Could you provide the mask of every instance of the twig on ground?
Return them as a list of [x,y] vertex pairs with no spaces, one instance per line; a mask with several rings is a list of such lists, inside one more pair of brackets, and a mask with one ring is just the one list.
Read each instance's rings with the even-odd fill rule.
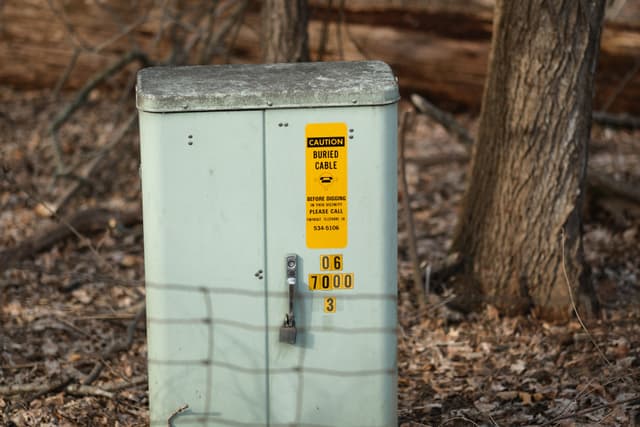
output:
[[603,404],[590,407],[573,413],[560,416],[556,417],[544,424],[542,424],[542,427],[550,425],[555,424],[559,421],[584,415],[602,409],[607,408],[618,405],[624,405],[632,403],[640,403],[640,396],[635,396],[630,398],[619,401],[610,402]]
[[125,380],[121,380],[102,384],[101,387],[104,390],[112,392],[117,392],[146,383],[148,379],[146,375],[140,375]]
[[474,426],[476,427],[480,427],[477,423],[470,419],[466,417],[462,416],[457,416],[448,419],[444,421],[439,426],[443,426],[451,422],[459,420],[469,423]]
[[[124,340],[118,340],[113,342],[101,355],[100,359],[94,366],[91,372],[85,376],[73,367],[68,368],[60,380],[54,382],[44,383],[37,383],[19,384],[7,386],[0,386],[0,395],[10,395],[36,392],[36,394],[27,400],[29,401],[56,390],[63,389],[71,394],[98,396],[112,398],[113,392],[146,381],[146,377],[135,377],[124,382],[120,382],[106,385],[102,387],[91,387],[90,384],[97,379],[103,369],[105,364],[105,360],[122,351],[128,350],[133,343],[136,328],[146,311],[146,306],[143,304],[138,306],[138,310],[135,316],[129,324],[127,328],[127,334]],[[69,384],[75,380],[79,381],[79,384]]]
[[122,341],[115,341],[103,352],[99,361],[94,366],[92,370],[82,382],[82,385],[88,385],[97,379],[104,368],[104,360],[108,359],[117,353],[128,350],[132,345],[137,325],[144,315],[146,311],[146,307],[144,304],[138,311],[138,312],[132,321],[128,325],[126,338]]
[[[59,224],[45,232],[38,235],[34,238],[29,239],[13,248],[5,250],[0,252],[0,271],[7,269],[16,262],[40,251],[50,247],[60,240],[72,235],[82,242],[85,243],[96,260],[99,266],[112,272],[115,272],[111,264],[105,260],[87,237],[83,233],[95,227],[95,223],[89,222],[90,227],[86,230],[87,223],[83,213],[97,210],[93,208],[75,215],[68,220],[57,215],[45,201],[37,194],[19,185],[12,176],[9,175],[9,171],[3,167],[0,170],[0,178],[8,183],[18,191],[22,191],[30,200],[42,206]],[[138,212],[133,223],[139,223],[141,220],[141,216]],[[108,224],[116,219],[112,215],[107,222]]]
[[114,399],[114,393],[105,390],[99,387],[87,385],[77,384],[71,384],[66,387],[65,390],[67,393],[78,396],[87,396],[104,397],[110,399]]
[[189,408],[189,404],[186,404],[178,408],[168,417],[167,421],[167,425],[168,427],[172,427],[172,423],[175,418],[180,414],[184,412]]
[[24,259],[50,248],[57,243],[73,236],[84,242],[88,242],[89,248],[101,264],[109,265],[95,249],[85,234],[104,230],[115,224],[121,224],[125,226],[130,226],[141,222],[141,215],[138,208],[127,211],[117,212],[103,208],[90,208],[79,212],[66,219],[59,219],[59,223],[32,237],[12,248],[0,252],[0,271],[9,268]]
[[147,382],[147,375],[136,376],[126,380],[121,380],[102,384],[101,386],[94,386],[79,384],[69,384],[73,379],[74,375],[65,375],[63,378],[52,383],[36,383],[18,384],[6,386],[0,386],[0,396],[6,396],[36,392],[38,396],[47,394],[55,390],[61,389],[70,394],[78,396],[90,396],[105,397],[110,399],[114,398],[115,393],[143,384]]
[[456,295],[457,294],[453,293],[452,294],[447,296],[440,301],[434,304],[429,307],[429,313],[434,313],[440,308],[448,305],[448,304],[456,299]]
[[566,242],[566,237],[564,231],[564,227],[561,230],[561,243],[562,269],[567,287],[568,292],[572,308],[581,326],[585,332],[589,337],[593,345],[597,351],[604,362],[609,366],[611,366],[611,363],[605,355],[597,343],[589,330],[584,323],[580,315],[575,302],[572,289],[571,284],[566,268],[564,247]]
[[34,392],[40,394],[45,394],[51,391],[59,389],[69,384],[74,379],[70,376],[63,376],[62,378],[56,381],[44,383],[15,384],[4,386],[0,386],[0,396],[6,396],[18,394],[30,393]]
[[417,251],[417,247],[414,222],[410,204],[410,197],[408,187],[406,172],[406,163],[404,151],[406,135],[412,112],[406,111],[401,116],[400,120],[398,144],[398,166],[402,196],[402,207],[405,215],[405,219],[408,238],[409,253],[412,264],[414,288],[420,309],[424,309],[426,304],[426,300],[424,291]]

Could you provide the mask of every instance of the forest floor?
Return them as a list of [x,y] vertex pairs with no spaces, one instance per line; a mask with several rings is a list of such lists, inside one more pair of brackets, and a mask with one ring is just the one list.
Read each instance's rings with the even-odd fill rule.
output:
[[[54,180],[56,168],[47,129],[62,104],[43,92],[18,92],[0,87],[0,161],[0,291],[0,426],[137,426],[148,425],[145,326],[141,316],[144,298],[142,228],[139,222],[138,140],[135,125],[117,146],[108,151],[86,184],[61,208],[62,221],[53,219],[50,210],[78,180],[66,176]],[[466,316],[451,310],[444,304],[452,294],[445,284],[432,283],[427,309],[416,309],[411,284],[412,271],[407,249],[408,237],[403,211],[399,209],[399,422],[400,426],[627,425],[640,424],[640,217],[638,207],[606,196],[589,197],[585,210],[585,254],[602,307],[601,318],[559,325],[548,324],[532,317],[502,318],[493,307]],[[465,184],[467,168],[464,149],[440,126],[425,116],[417,116],[407,132],[407,175],[421,269],[435,268],[445,262]],[[92,93],[86,105],[61,128],[60,137],[63,159],[77,171],[89,163],[119,127],[133,112],[132,106],[109,97],[106,91]],[[590,166],[596,170],[622,182],[640,183],[640,133],[596,127],[590,149]],[[474,133],[478,118],[464,115],[457,117]]]

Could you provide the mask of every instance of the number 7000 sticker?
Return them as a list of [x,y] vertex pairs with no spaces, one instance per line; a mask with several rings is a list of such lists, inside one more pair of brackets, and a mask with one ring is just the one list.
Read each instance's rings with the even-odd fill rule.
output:
[[328,274],[308,274],[308,289],[312,291],[323,291],[343,289],[349,290],[354,288],[354,273],[330,273]]

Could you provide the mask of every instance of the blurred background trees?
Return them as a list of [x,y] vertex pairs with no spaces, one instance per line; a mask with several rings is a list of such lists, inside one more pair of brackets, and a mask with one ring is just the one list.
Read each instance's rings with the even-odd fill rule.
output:
[[[142,0],[136,1],[30,0],[26,1],[8,0],[0,4],[0,80],[18,88],[61,88],[68,91],[81,87],[96,74],[116,62],[132,49],[142,52],[154,63],[189,63],[260,62],[262,58],[262,0]],[[337,60],[380,59],[389,63],[398,75],[404,93],[418,92],[449,111],[479,110],[488,63],[494,2],[490,0],[308,0],[308,43],[311,60]],[[640,77],[638,73],[640,52],[640,6],[637,2],[616,0],[608,8],[595,84],[596,90],[595,110],[639,115]],[[137,63],[109,78],[103,89],[116,90],[129,96]],[[287,2],[291,11],[298,9],[302,2]],[[121,81],[129,82],[128,86],[119,85]]]
[[309,12],[307,0],[264,0],[262,7],[262,61],[266,63],[289,62],[301,62],[310,60],[308,40],[308,16]]

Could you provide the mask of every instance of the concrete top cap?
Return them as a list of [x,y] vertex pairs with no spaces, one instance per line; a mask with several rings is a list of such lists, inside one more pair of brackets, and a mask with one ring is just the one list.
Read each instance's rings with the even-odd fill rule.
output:
[[390,67],[382,61],[358,61],[354,62],[325,62],[248,65],[243,64],[167,67],[151,67],[140,70],[137,76],[136,99],[138,110],[163,113],[172,112],[273,109],[344,106],[383,105],[396,102],[399,98],[398,85]]

